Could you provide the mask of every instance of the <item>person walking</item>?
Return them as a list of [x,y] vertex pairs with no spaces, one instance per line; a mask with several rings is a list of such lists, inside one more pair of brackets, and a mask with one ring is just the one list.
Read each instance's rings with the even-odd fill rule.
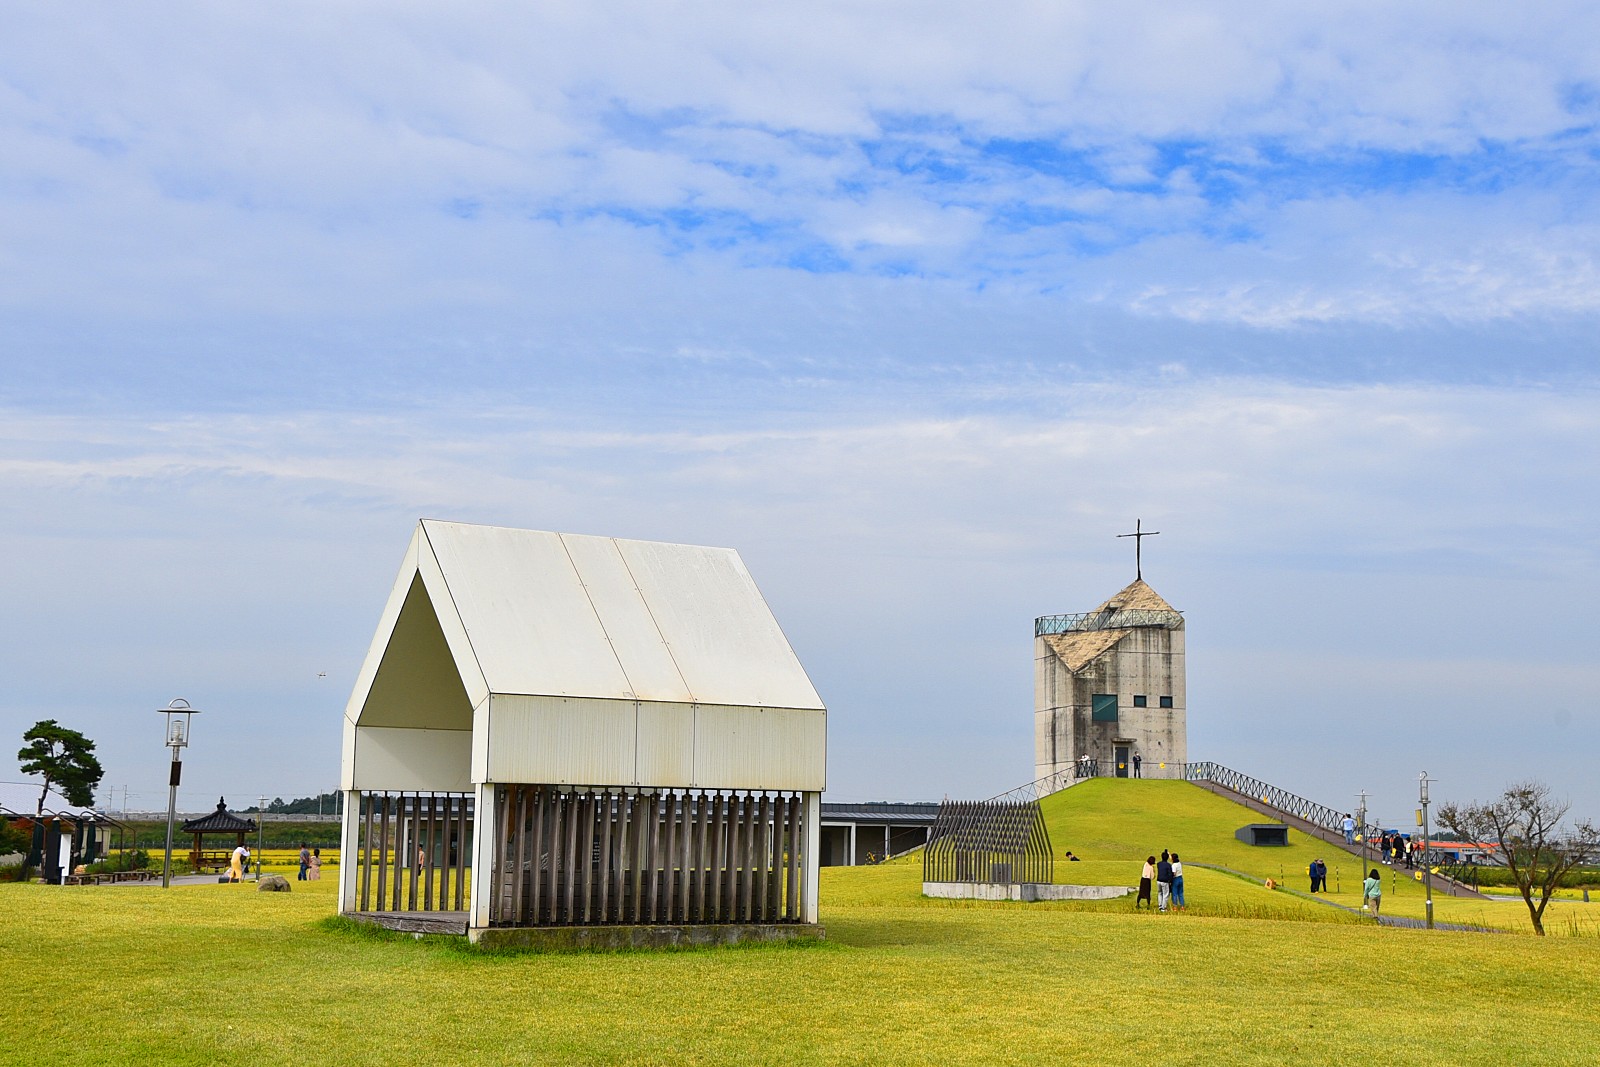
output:
[[1146,906],[1150,905],[1152,884],[1156,874],[1156,857],[1152,855],[1147,857],[1142,869],[1135,906],[1137,911],[1141,900]]
[[1133,778],[1141,778],[1142,756],[1136,751],[1132,758],[1133,774]]
[[1178,854],[1173,852],[1171,858],[1172,877],[1171,890],[1171,898],[1174,910],[1179,911],[1187,910],[1184,893],[1184,879],[1182,867]]
[[304,881],[308,880],[308,872],[310,865],[311,855],[306,843],[302,842],[300,846],[298,861],[299,865],[297,880]]
[[1363,884],[1363,910],[1369,910],[1375,916],[1379,913],[1382,893],[1380,875],[1376,869],[1372,869]]
[[1163,850],[1160,861],[1157,865],[1156,872],[1158,903],[1158,911],[1166,913],[1170,901],[1173,872],[1168,852]]
[[320,880],[322,862],[320,854],[320,848],[313,848],[310,860],[308,874],[308,880]]
[[1350,813],[1345,813],[1342,823],[1342,827],[1347,845],[1353,845],[1355,842],[1355,821]]

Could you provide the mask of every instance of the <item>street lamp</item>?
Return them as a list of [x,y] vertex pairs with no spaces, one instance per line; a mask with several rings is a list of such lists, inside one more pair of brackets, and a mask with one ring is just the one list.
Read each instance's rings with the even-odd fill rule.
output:
[[176,793],[181,777],[181,750],[188,745],[190,734],[190,718],[199,711],[191,707],[188,701],[182,698],[174,698],[166,708],[157,710],[166,717],[165,744],[172,750],[169,782],[169,802],[162,888],[170,888],[172,850],[174,833]]
[[1419,816],[1423,831],[1423,848],[1422,853],[1425,900],[1426,925],[1428,929],[1434,929],[1434,917],[1431,875],[1428,811],[1429,803],[1429,779],[1425,770],[1419,774],[1419,797],[1421,808]]
[[1361,846],[1361,868],[1358,876],[1364,881],[1366,877],[1367,867],[1367,842],[1368,834],[1366,821],[1367,815],[1367,804],[1368,793],[1364,790],[1357,794],[1358,801],[1357,816],[1357,830]]

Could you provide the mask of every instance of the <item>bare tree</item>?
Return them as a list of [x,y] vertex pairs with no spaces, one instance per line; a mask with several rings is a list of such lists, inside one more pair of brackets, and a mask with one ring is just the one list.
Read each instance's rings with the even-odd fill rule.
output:
[[1600,854],[1600,830],[1591,822],[1579,820],[1563,825],[1571,804],[1555,799],[1547,785],[1531,780],[1510,785],[1500,797],[1488,803],[1444,804],[1437,815],[1441,826],[1464,841],[1498,844],[1498,854],[1509,869],[1527,905],[1535,932],[1543,937],[1542,916],[1564,873]]

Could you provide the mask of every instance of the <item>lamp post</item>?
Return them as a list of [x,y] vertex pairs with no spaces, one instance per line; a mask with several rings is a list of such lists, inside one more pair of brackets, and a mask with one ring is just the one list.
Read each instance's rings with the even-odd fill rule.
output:
[[1428,813],[1429,801],[1429,779],[1425,770],[1419,774],[1419,790],[1420,810],[1419,815],[1423,831],[1423,848],[1422,852],[1423,872],[1423,879],[1425,887],[1425,903],[1426,925],[1428,929],[1434,929],[1434,913],[1432,893],[1431,868],[1428,854],[1430,846]]
[[259,883],[261,877],[264,852],[264,817],[266,810],[267,798],[262,794],[258,799],[257,819],[258,825],[258,846],[256,860],[256,875]]
[[181,749],[187,746],[190,734],[190,717],[198,712],[184,698],[174,698],[166,708],[157,710],[166,717],[166,745],[172,750],[169,782],[169,802],[162,888],[170,888],[172,848],[174,832],[176,792],[181,779]]
[[1367,811],[1366,805],[1368,793],[1364,790],[1357,794],[1358,799],[1357,818],[1357,830],[1361,846],[1361,863],[1360,878],[1364,881],[1366,877],[1367,867],[1366,853],[1368,836],[1366,823]]

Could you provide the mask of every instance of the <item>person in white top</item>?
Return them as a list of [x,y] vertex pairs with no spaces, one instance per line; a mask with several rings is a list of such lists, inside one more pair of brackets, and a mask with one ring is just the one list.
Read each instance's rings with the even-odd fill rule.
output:
[[1172,879],[1171,888],[1171,902],[1174,909],[1178,911],[1186,910],[1186,906],[1184,894],[1184,878],[1182,865],[1177,853],[1173,852],[1171,856]]

